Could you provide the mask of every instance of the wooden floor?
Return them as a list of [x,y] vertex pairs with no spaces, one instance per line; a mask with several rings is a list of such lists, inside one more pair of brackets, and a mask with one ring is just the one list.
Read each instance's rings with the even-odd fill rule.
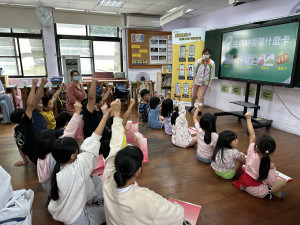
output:
[[[270,224],[275,225],[300,224],[300,172],[299,168],[300,156],[300,137],[275,129],[266,130],[262,128],[256,130],[256,135],[268,134],[275,138],[278,147],[271,158],[278,170],[294,178],[294,181],[290,182],[285,189],[287,195],[285,199],[279,199],[275,197],[271,200],[257,199],[243,192],[232,186],[231,181],[224,180],[216,176],[211,167],[197,160],[195,148],[183,149],[173,146],[168,135],[159,130],[153,130],[143,123],[140,127],[140,132],[148,138],[149,162],[144,164],[142,173],[138,179],[139,185],[153,190],[166,198],[172,197],[196,204],[201,205],[202,209],[197,224]],[[12,177],[12,184],[14,189],[32,189],[36,195],[33,204],[33,224],[62,224],[54,221],[47,210],[48,197],[37,180],[36,166],[31,163],[27,166],[18,168],[13,166],[14,162],[20,159],[13,137],[14,131],[14,125],[0,125],[0,164]],[[238,149],[246,153],[248,145],[248,137],[246,133],[246,125],[244,120],[240,121],[232,116],[224,116],[217,119],[217,132],[227,129],[232,130],[237,133],[239,141]],[[189,125],[193,127],[191,114],[187,113]],[[137,121],[137,111],[134,111],[131,120]],[[203,112],[217,112],[212,108],[205,108]]]

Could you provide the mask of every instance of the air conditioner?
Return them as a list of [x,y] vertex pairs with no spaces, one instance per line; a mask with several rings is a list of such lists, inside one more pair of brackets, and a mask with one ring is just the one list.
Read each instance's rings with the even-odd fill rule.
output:
[[163,28],[160,25],[160,18],[158,17],[150,16],[132,15],[127,15],[127,24],[126,28],[135,28],[142,29],[140,28],[150,29],[154,29],[158,30]]
[[229,0],[229,5],[237,6],[243,4],[254,1],[256,0]]

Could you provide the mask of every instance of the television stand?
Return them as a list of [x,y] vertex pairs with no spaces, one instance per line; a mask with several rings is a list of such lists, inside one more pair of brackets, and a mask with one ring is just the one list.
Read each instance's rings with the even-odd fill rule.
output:
[[254,112],[252,116],[252,121],[256,124],[253,124],[254,129],[258,128],[265,127],[268,129],[270,128],[273,121],[257,117],[257,112],[260,108],[259,104],[258,106],[259,100],[260,91],[261,87],[261,84],[257,84],[256,95],[255,100],[255,104],[251,103],[248,102],[249,95],[250,89],[250,82],[247,82],[245,97],[245,101],[238,101],[230,102],[230,103],[242,106],[244,107],[244,110],[242,111],[238,111],[222,112],[214,113],[214,116],[217,118],[219,116],[233,115],[239,118],[240,120],[241,118],[245,119],[245,116],[244,116],[247,111],[248,108],[253,108],[254,110]]

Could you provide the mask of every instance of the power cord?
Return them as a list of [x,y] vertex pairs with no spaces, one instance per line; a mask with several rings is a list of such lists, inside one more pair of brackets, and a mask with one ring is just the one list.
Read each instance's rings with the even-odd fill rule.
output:
[[292,116],[298,120],[300,120],[298,117],[293,114],[285,104],[277,93],[275,89],[274,90],[274,86],[272,86],[272,88],[276,95],[279,99],[281,102],[289,112]]

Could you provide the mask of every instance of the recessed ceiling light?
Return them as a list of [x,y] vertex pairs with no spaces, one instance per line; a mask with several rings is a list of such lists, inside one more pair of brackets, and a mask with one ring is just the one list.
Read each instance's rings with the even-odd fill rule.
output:
[[177,9],[177,7],[175,7],[169,10],[167,10],[167,13],[169,13]]
[[188,13],[194,10],[194,9],[189,8],[189,9],[186,10],[186,13]]
[[124,3],[123,1],[111,0],[99,0],[98,4],[96,4],[100,6],[111,7],[120,8]]

